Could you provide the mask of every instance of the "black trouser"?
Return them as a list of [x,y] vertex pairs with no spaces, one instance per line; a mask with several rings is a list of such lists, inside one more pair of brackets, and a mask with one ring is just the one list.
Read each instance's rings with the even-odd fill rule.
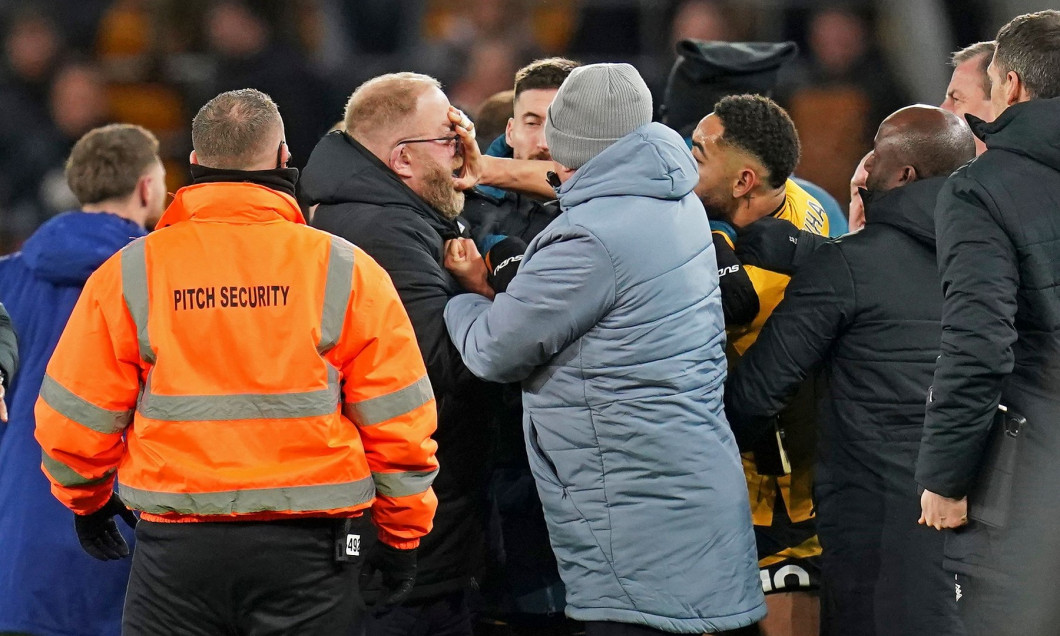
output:
[[379,615],[372,614],[367,618],[367,636],[472,636],[472,627],[468,602],[468,593],[464,591],[458,591],[423,601],[409,601],[400,606],[394,607]]
[[[123,634],[231,635],[299,634],[347,636],[362,622],[364,607],[357,588],[362,556],[342,565],[334,560],[337,520],[304,519],[300,520],[257,522],[168,523],[139,522],[136,529],[137,541],[124,608]],[[365,533],[374,531],[364,517],[355,521],[355,529]]]

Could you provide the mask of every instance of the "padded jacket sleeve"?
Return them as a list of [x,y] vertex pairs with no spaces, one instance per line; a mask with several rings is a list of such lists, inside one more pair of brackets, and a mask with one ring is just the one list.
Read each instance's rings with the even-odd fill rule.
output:
[[942,321],[941,354],[936,365],[933,383],[933,401],[928,404],[916,475],[917,482],[928,490],[947,497],[958,498],[965,496],[978,468],[1000,396],[1003,378],[1012,371],[1014,363],[1013,345],[1017,337],[1015,325],[1019,279],[1016,248],[1003,228],[1000,215],[987,193],[973,180],[959,172],[948,179],[939,196],[936,211],[936,226],[939,267],[944,295]]
[[594,235],[577,226],[570,226],[538,238],[521,264],[518,272],[507,288],[507,293],[498,294],[492,304],[479,296],[467,294],[455,297],[446,307],[445,316],[451,338],[459,349],[469,369],[478,377],[495,382],[514,382],[524,380],[539,366],[545,363],[592,328],[614,303],[616,286],[614,268],[606,249]]
[[826,243],[820,247],[793,277],[786,290],[784,298],[767,321],[759,337],[737,364],[727,383],[725,400],[727,414],[741,448],[749,446],[764,431],[763,424],[783,409],[800,384],[826,356],[832,343],[853,317],[856,301],[850,268],[838,244]]

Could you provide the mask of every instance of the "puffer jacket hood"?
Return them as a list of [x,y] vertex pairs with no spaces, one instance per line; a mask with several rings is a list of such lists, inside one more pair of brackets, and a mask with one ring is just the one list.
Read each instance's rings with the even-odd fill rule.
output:
[[640,196],[672,200],[680,199],[692,191],[699,179],[694,159],[680,135],[660,123],[649,123],[638,128],[609,147],[585,164],[566,182],[557,191],[563,210],[591,199],[612,196]]
[[56,285],[83,285],[90,275],[106,260],[133,239],[145,235],[145,230],[133,222],[110,213],[91,213],[73,211],[61,214],[44,223],[25,243],[22,250],[22,256],[27,267],[39,278]]
[[1027,157],[1054,169],[1060,169],[1060,97],[1049,99],[1038,99],[1009,106],[994,122],[985,122],[972,116],[966,116],[975,134],[984,141],[989,149],[1003,150]]

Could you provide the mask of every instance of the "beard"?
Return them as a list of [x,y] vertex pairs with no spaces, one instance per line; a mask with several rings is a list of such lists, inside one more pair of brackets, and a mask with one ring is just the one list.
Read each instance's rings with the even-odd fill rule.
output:
[[542,150],[544,151],[525,153],[527,154],[513,152],[513,159],[550,161],[552,160],[551,155],[549,150]]
[[700,200],[703,205],[709,219],[714,220],[719,220],[732,223],[733,211],[731,204],[731,200],[728,202],[723,201],[718,197],[714,197],[712,194],[708,193],[699,196]]
[[881,192],[888,189],[885,176],[882,170],[875,170],[870,173],[869,172],[866,178],[866,182],[863,187],[870,192]]
[[424,191],[420,194],[424,200],[447,219],[451,220],[460,215],[464,206],[465,194],[455,189],[453,183],[452,173],[443,166],[432,161],[428,166],[428,171],[424,178]]

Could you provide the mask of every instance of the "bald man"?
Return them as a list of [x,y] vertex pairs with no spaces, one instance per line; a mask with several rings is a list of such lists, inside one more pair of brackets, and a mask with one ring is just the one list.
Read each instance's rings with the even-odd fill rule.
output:
[[926,395],[940,345],[942,295],[935,257],[934,203],[947,175],[974,157],[974,142],[968,126],[956,115],[931,106],[910,106],[891,115],[881,124],[867,163],[866,229],[820,246],[795,273],[781,302],[731,377],[725,401],[733,429],[746,437],[759,436],[802,380],[815,371],[827,376],[821,411],[815,487],[818,530],[822,547],[822,633],[871,635],[952,634],[957,626],[952,577],[942,570],[943,543],[938,533],[916,523],[920,512],[914,471],[924,416]]

